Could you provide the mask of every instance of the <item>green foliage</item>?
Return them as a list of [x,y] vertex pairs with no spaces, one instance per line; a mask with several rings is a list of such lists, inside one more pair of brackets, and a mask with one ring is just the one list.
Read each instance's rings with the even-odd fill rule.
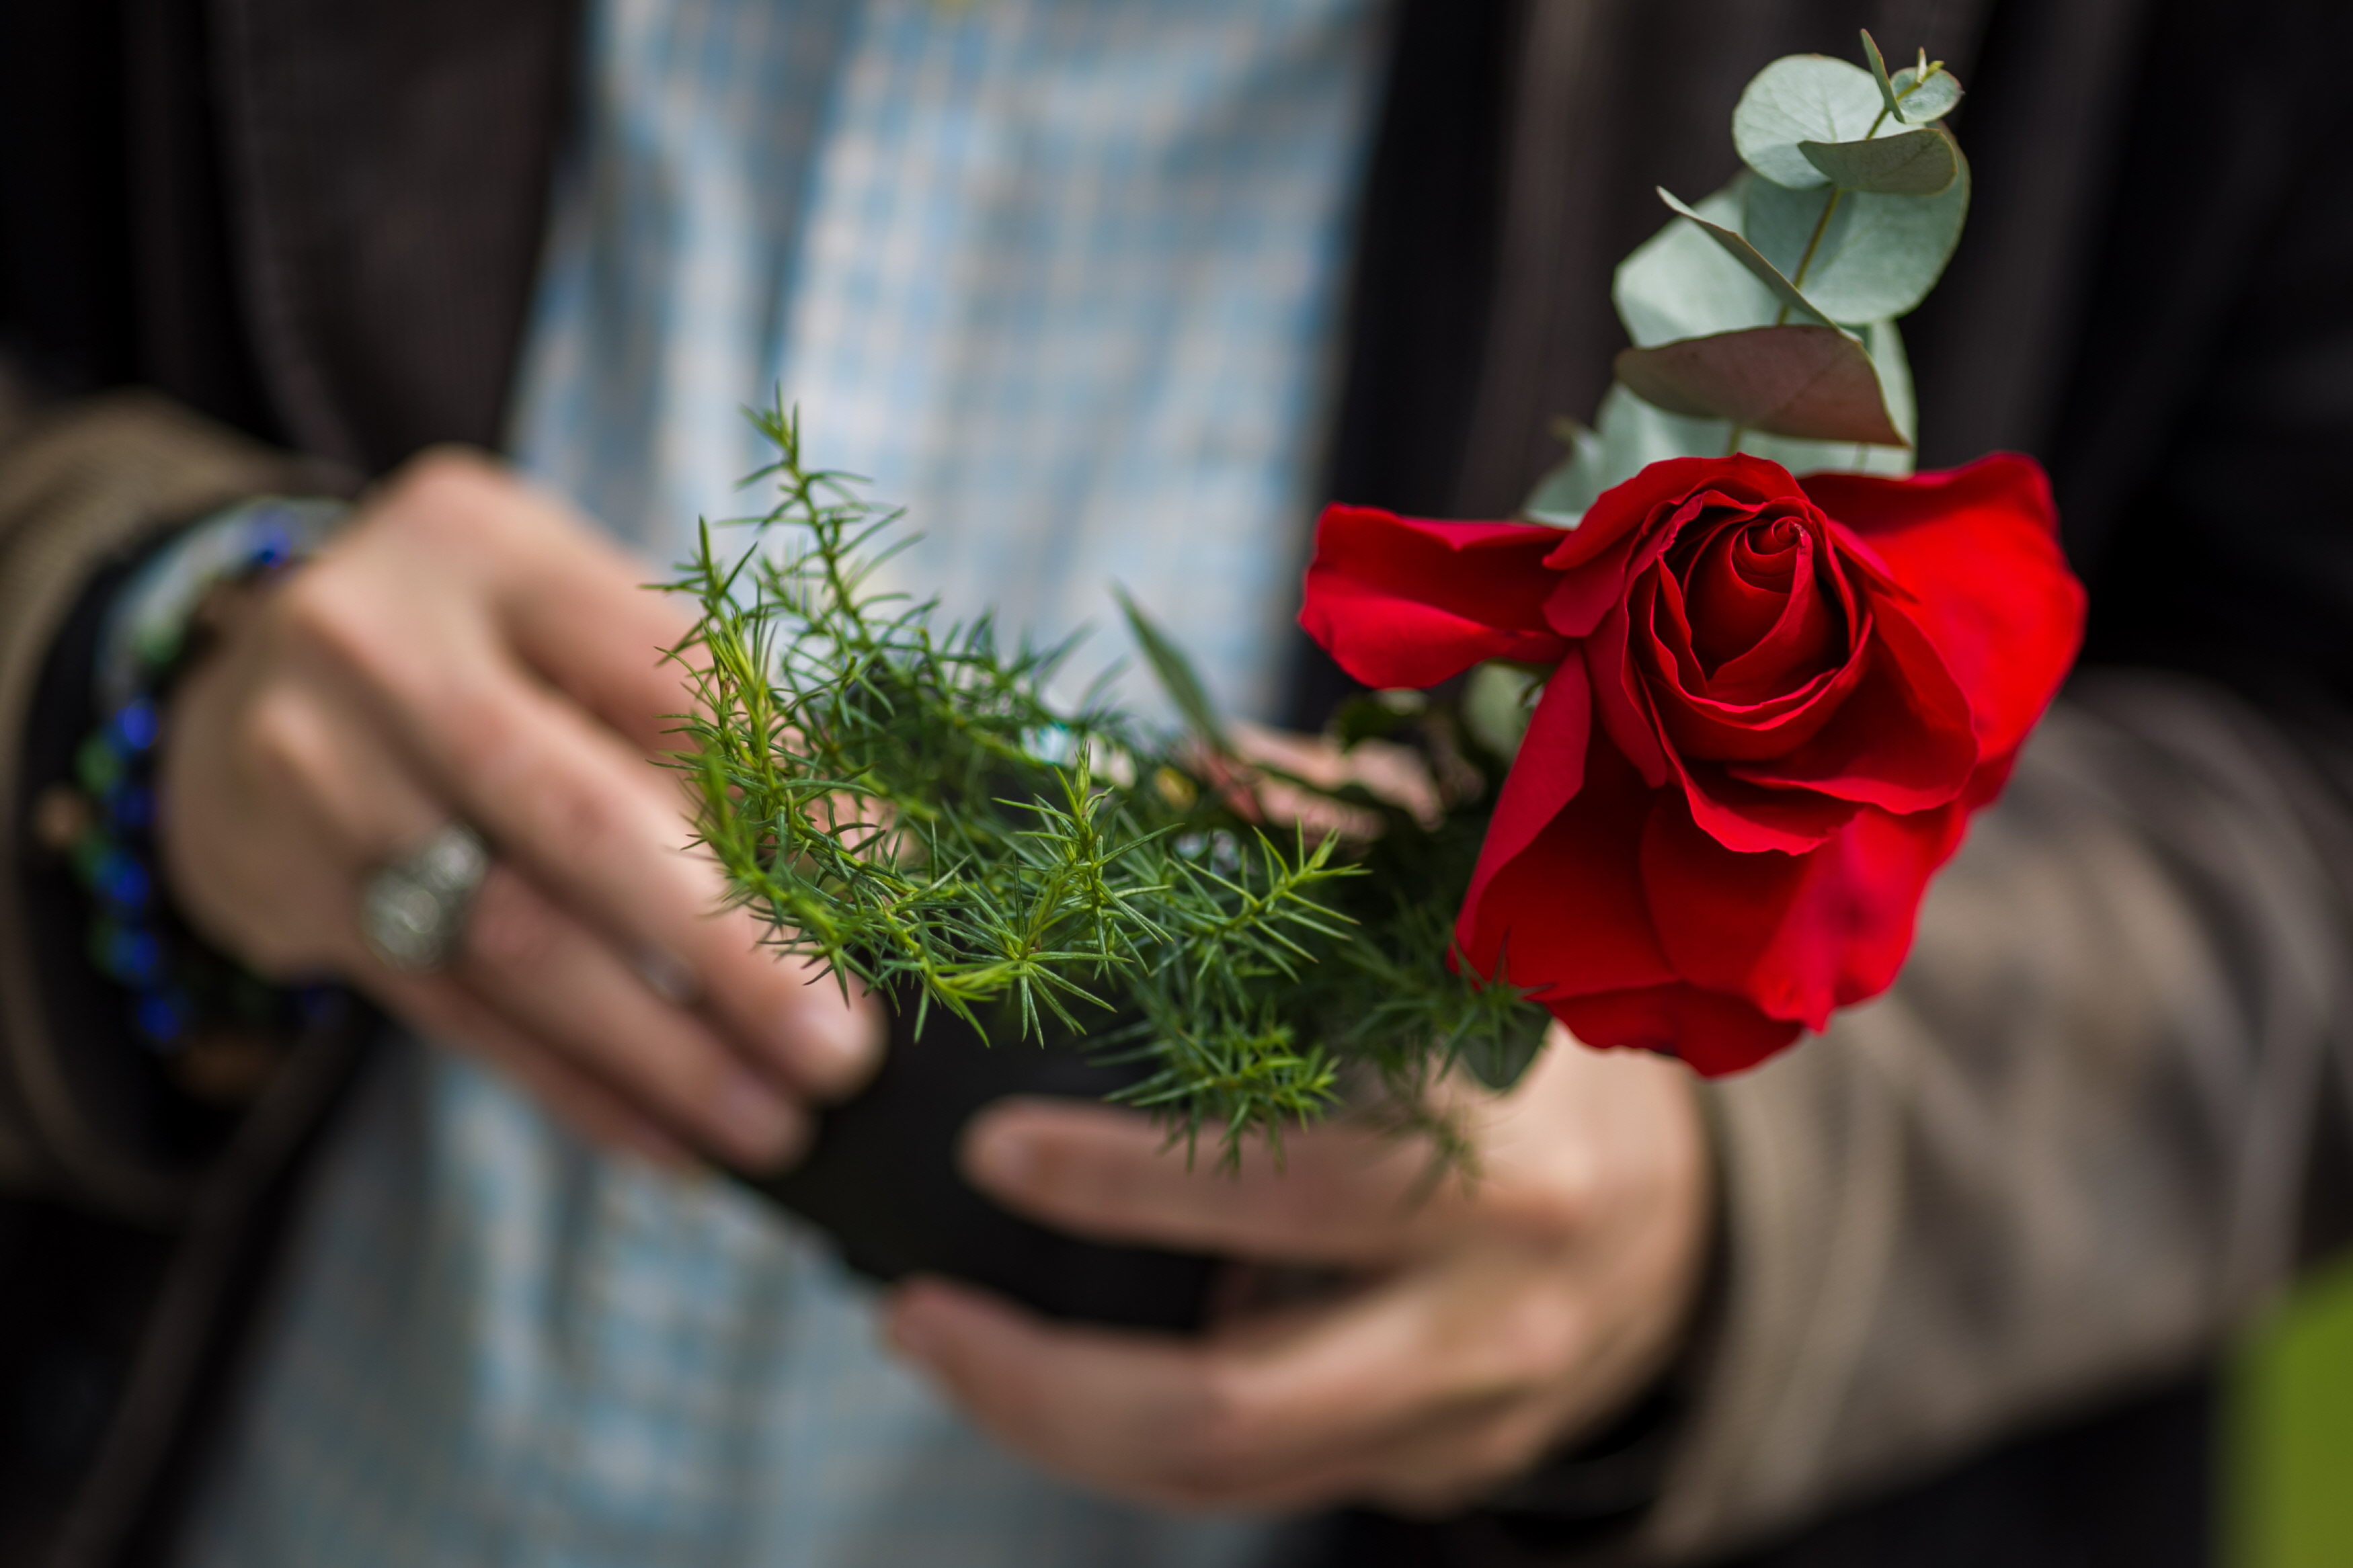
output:
[[1475,668],[1466,679],[1461,700],[1461,719],[1468,736],[1494,754],[1505,757],[1514,756],[1532,721],[1535,705],[1542,689],[1547,671],[1503,661],[1489,661]]
[[1618,376],[1590,429],[1575,427],[1565,460],[1541,480],[1523,512],[1532,520],[1573,528],[1596,495],[1662,458],[1751,451],[1799,472],[1831,469],[1908,475],[1916,428],[1911,378],[1895,321],[1916,307],[1936,283],[1957,245],[1972,194],[1968,164],[1939,119],[1959,101],[1959,84],[1926,58],[1891,77],[1873,40],[1862,36],[1868,69],[1821,56],[1788,57],[1767,65],[1748,85],[1733,114],[1733,141],[1747,170],[1695,205],[1660,191],[1675,218],[1619,267],[1612,295],[1634,348],[1618,358]]
[[1113,590],[1133,636],[1144,651],[1165,693],[1197,737],[1221,752],[1230,753],[1233,749],[1204,686],[1181,649],[1145,615],[1123,588]]
[[1966,160],[1960,161],[1955,177],[1939,194],[1925,196],[1889,195],[1832,189],[1794,191],[1760,180],[1749,181],[1743,197],[1743,233],[1769,265],[1802,279],[1803,293],[1818,309],[1841,321],[1864,322],[1896,319],[1915,310],[1936,285],[1957,245],[1968,207],[1972,185]]
[[2223,1426],[2226,1543],[2219,1560],[2233,1568],[2340,1568],[2353,1559],[2353,1268],[2341,1259],[2302,1280],[2232,1355]]
[[1793,324],[1751,328],[1622,351],[1614,362],[1618,380],[1644,401],[1671,414],[1726,420],[1752,430],[1808,438],[1905,445],[1888,413],[1870,353],[1862,343],[1843,332],[1820,326]]
[[[1791,313],[1835,329],[1833,318],[1810,300],[1788,274],[1805,272],[1803,264],[1783,270],[1783,264],[1765,255],[1743,232],[1696,211],[1662,188],[1658,192],[1666,205],[1694,226],[1773,296],[1780,309],[1776,321],[1786,321]],[[1749,189],[1781,189],[1764,182],[1752,182]],[[1812,259],[1810,249],[1804,259]]]
[[[815,959],[919,1012],[942,1006],[981,1029],[1127,1052],[1153,1068],[1129,1095],[1189,1142],[1212,1131],[1223,1152],[1326,1112],[1353,1077],[1384,1088],[1403,1120],[1434,1126],[1423,1091],[1456,1057],[1498,1073],[1541,1036],[1545,1016],[1508,985],[1487,985],[1451,968],[1451,921],[1484,830],[1483,813],[1458,810],[1431,831],[1356,791],[1341,798],[1378,815],[1384,831],[1366,844],[1264,824],[1247,791],[1210,779],[1193,748],[1144,734],[1097,698],[1068,711],[1044,694],[1066,648],[1004,647],[989,620],[944,625],[933,605],[881,591],[873,572],[906,541],[892,535],[899,515],[866,501],[848,477],[803,467],[797,420],[780,411],[755,416],[776,448],[776,504],[739,548],[724,549],[708,522],[676,588],[700,604],[698,628],[674,653],[691,673],[696,698],[677,763],[695,787],[698,837],[723,866],[734,898],[761,917],[777,951]],[[1190,691],[1196,728],[1216,735],[1216,721],[1180,653],[1136,616],[1145,647],[1172,688]]]
[[1919,64],[1898,70],[1891,83],[1896,100],[1896,116],[1910,124],[1926,125],[1940,120],[1956,109],[1964,92],[1957,79],[1938,63],[1926,60],[1924,50]]
[[1850,142],[1805,142],[1798,144],[1806,160],[1841,190],[1894,195],[1935,195],[1950,186],[1959,171],[1958,147],[1940,126]]
[[1802,142],[1852,142],[1875,135],[1889,113],[1870,73],[1847,62],[1822,56],[1787,56],[1767,65],[1748,83],[1734,110],[1732,128],[1736,149],[1744,163],[1768,181],[1793,188],[1816,188],[1829,180],[1800,151]]

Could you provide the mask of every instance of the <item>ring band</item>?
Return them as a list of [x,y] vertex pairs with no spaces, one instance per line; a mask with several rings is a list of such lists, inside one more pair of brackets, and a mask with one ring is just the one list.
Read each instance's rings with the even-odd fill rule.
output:
[[452,821],[426,842],[375,871],[362,887],[359,922],[363,938],[373,953],[391,968],[411,973],[428,973],[445,967],[460,948],[473,901],[490,868],[490,854],[482,838],[469,826]]

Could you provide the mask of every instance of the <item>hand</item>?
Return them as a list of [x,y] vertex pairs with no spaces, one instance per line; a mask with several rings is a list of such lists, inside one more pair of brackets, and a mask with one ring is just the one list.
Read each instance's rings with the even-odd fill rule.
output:
[[[1435,826],[1445,806],[1440,789],[1423,761],[1409,746],[1370,739],[1345,749],[1334,738],[1274,729],[1231,718],[1226,724],[1235,752],[1230,758],[1202,749],[1197,763],[1234,809],[1249,818],[1280,824],[1297,823],[1312,835],[1338,834],[1345,838],[1366,841],[1381,832],[1379,814],[1315,792],[1358,786],[1411,815],[1425,826]],[[1314,787],[1308,789],[1261,769],[1271,768]]]
[[1706,1144],[1689,1077],[1678,1063],[1644,1054],[1588,1051],[1556,1030],[1548,1049],[1510,1096],[1462,1097],[1479,1150],[1475,1186],[1451,1177],[1426,1197],[1427,1145],[1336,1123],[1286,1136],[1284,1170],[1252,1150],[1239,1178],[1185,1162],[1140,1115],[1066,1101],[1007,1101],[976,1119],[964,1151],[971,1177],[1003,1202],[1053,1226],[1104,1240],[1159,1244],[1273,1263],[1322,1265],[1356,1271],[1355,1289],[1337,1298],[1231,1317],[1198,1342],[1049,1323],[970,1288],[926,1279],[902,1286],[891,1303],[886,1331],[984,1426],[1051,1469],[1159,1507],[1284,1511],[1359,1500],[1420,1513],[1465,1506],[1619,1412],[1661,1373],[1678,1347],[1699,1288],[1712,1217]]
[[[780,1166],[807,1143],[808,1100],[846,1092],[870,1071],[882,1046],[880,1011],[803,964],[777,963],[748,912],[720,913],[723,879],[708,859],[689,854],[678,780],[649,761],[690,700],[678,668],[660,659],[691,625],[683,606],[639,586],[651,575],[552,500],[482,459],[448,453],[424,456],[391,479],[321,556],[227,615],[219,645],[181,683],[168,712],[160,784],[162,863],[176,900],[204,936],[269,977],[339,973],[432,1036],[471,1047],[594,1137],[673,1162],[693,1145],[752,1168]],[[455,816],[480,830],[495,854],[455,963],[429,976],[396,973],[371,956],[356,925],[362,880]]]

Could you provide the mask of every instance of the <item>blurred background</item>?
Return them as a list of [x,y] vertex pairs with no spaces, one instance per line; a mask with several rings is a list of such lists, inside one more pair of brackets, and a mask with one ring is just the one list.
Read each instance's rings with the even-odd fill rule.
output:
[[2237,1357],[2227,1449],[2227,1562],[2243,1568],[2337,1568],[2353,1563],[2353,1266],[2341,1265],[2306,1283],[2242,1349]]

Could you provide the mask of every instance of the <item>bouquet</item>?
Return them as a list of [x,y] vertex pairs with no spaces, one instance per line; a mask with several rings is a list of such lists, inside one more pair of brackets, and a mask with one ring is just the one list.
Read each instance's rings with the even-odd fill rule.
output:
[[1584,1045],[1663,1050],[1712,1076],[1753,1066],[1893,982],[1927,883],[2005,774],[2074,657],[2084,613],[2041,469],[2015,455],[1915,475],[1915,413],[1898,321],[1927,295],[1956,247],[1969,204],[1970,170],[1945,121],[1962,89],[1926,56],[1892,74],[1866,33],[1863,66],[1811,55],[1775,60],[1746,87],[1731,124],[1744,172],[1695,205],[1662,191],[1671,219],[1618,269],[1613,297],[1630,340],[1593,426],[1562,425],[1568,455],[1511,521],[1425,521],[1337,504],[1319,520],[1301,624],[1366,691],[1334,720],[1335,745],[1409,747],[1433,783],[1430,799],[1408,805],[1246,754],[1169,637],[1126,605],[1131,628],[1186,727],[1174,736],[1140,727],[1099,689],[1070,707],[1046,696],[1061,655],[879,590],[873,567],[909,542],[848,477],[807,468],[792,416],[764,415],[780,500],[738,549],[708,527],[682,584],[702,608],[686,658],[700,686],[681,763],[698,785],[700,835],[784,950],[814,956],[923,1016],[941,1009],[991,1035],[1072,1041],[1139,1068],[1122,1097],[1231,1151],[1356,1098],[1447,1139],[1427,1091],[1456,1067],[1506,1088],[1559,1020]]

